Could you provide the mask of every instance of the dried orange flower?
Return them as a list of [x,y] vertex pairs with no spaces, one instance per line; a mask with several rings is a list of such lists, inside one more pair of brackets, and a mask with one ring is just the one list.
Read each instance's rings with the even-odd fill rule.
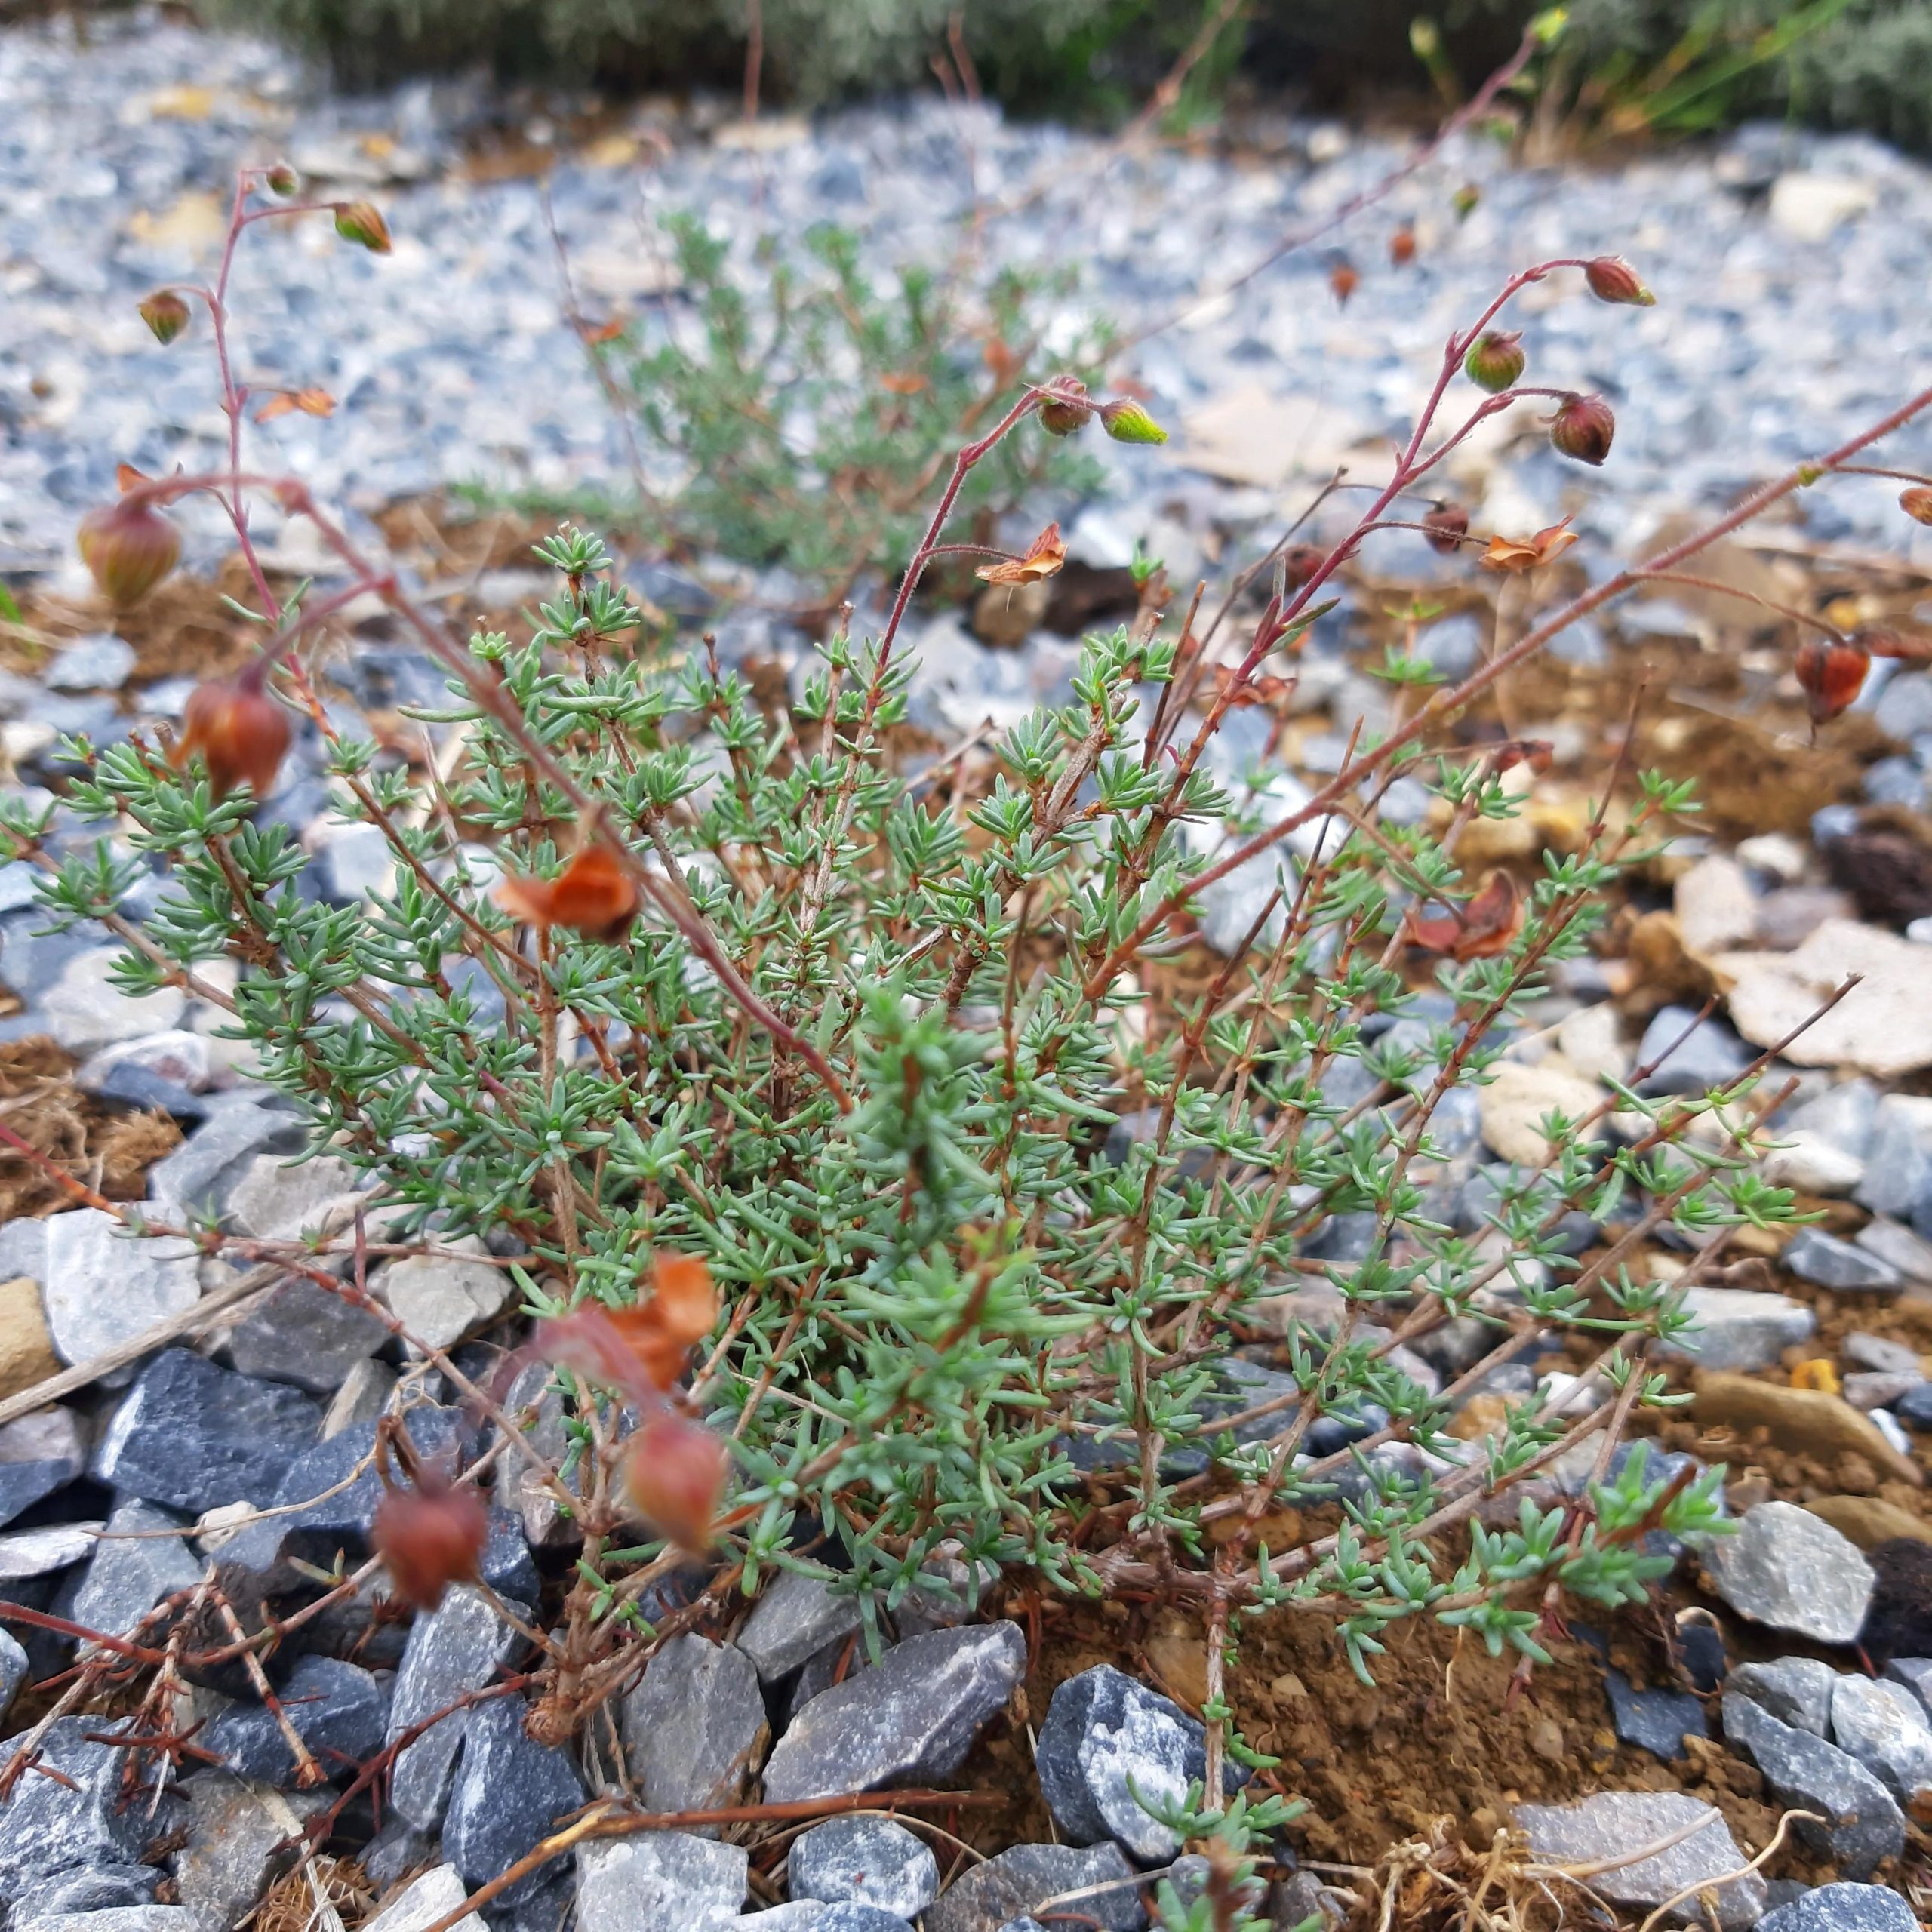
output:
[[665,1408],[649,1417],[633,1438],[625,1463],[625,1482],[632,1500],[655,1527],[682,1549],[697,1554],[709,1546],[726,1482],[728,1459],[724,1444],[709,1429],[673,1411]]
[[1388,246],[1391,263],[1398,267],[1406,266],[1414,261],[1417,250],[1417,239],[1413,228],[1405,226],[1393,232]]
[[1493,871],[1481,890],[1463,907],[1438,915],[1419,915],[1412,910],[1407,921],[1410,943],[1428,950],[1446,953],[1459,962],[1494,956],[1505,951],[1522,929],[1525,910],[1512,877],[1498,869]]
[[1037,583],[1057,574],[1065,564],[1066,550],[1057,522],[1052,522],[1044,528],[1023,557],[979,566],[976,574],[989,584],[1011,586]]
[[389,1571],[396,1597],[417,1610],[434,1611],[451,1584],[477,1580],[488,1535],[488,1518],[484,1504],[472,1489],[430,1487],[427,1484],[414,1490],[391,1491],[378,1507],[373,1526],[373,1546]]
[[1804,694],[1813,725],[1834,720],[1847,709],[1862,690],[1868,673],[1871,654],[1865,644],[1853,638],[1807,637],[1797,651],[1794,667],[1798,684]]
[[1480,561],[1484,568],[1506,574],[1519,574],[1550,562],[1580,540],[1567,527],[1571,519],[1567,516],[1559,523],[1540,530],[1527,539],[1511,539],[1499,535],[1492,536]]
[[171,756],[177,768],[196,752],[202,757],[214,795],[222,800],[245,781],[259,800],[267,797],[291,739],[289,716],[262,688],[262,679],[251,669],[234,678],[208,681],[195,688],[184,707],[183,732]]
[[649,1407],[675,1383],[693,1346],[708,1334],[717,1319],[718,1300],[708,1267],[700,1258],[674,1256],[660,1260],[654,1272],[654,1292],[649,1299],[628,1309],[611,1310],[592,1303],[540,1324],[535,1338],[536,1348],[546,1358],[622,1392],[643,1407]]
[[1329,285],[1338,306],[1345,306],[1360,285],[1360,275],[1352,265],[1344,260],[1335,262],[1329,273]]
[[518,918],[539,926],[568,928],[594,940],[614,941],[624,936],[639,909],[637,889],[613,852],[600,841],[581,848],[555,879],[547,881],[508,872],[494,894],[497,903]]

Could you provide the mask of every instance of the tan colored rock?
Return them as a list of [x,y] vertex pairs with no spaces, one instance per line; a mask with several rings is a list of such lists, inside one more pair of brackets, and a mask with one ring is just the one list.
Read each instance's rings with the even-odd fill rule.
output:
[[[1480,1116],[1484,1141],[1502,1158],[1531,1166],[1543,1166],[1553,1158],[1552,1149],[1539,1123],[1552,1112],[1558,1112],[1574,1121],[1589,1114],[1607,1097],[1595,1081],[1585,1078],[1554,1054],[1532,1066],[1506,1061],[1494,1069],[1494,1078],[1478,1093]],[[1600,1134],[1604,1130],[1600,1122],[1592,1132]]]
[[42,1304],[39,1284],[24,1275],[0,1284],[0,1399],[11,1396],[59,1372],[63,1365],[54,1352]]
[[1783,1049],[1784,1057],[1799,1065],[1859,1068],[1882,1078],[1894,1078],[1932,1064],[1932,1001],[1927,998],[1927,949],[1887,931],[1844,918],[1824,921],[1795,952],[1786,954],[1724,952],[1712,961],[1727,992],[1732,1022],[1743,1038],[1760,1047],[1772,1045],[1816,1016],[1826,999],[1855,975],[1862,981]]
[[979,593],[974,606],[971,626],[982,642],[998,648],[1016,648],[1025,642],[1044,618],[1052,595],[1052,585],[1044,580],[1023,584],[988,584]]
[[1250,383],[1222,394],[1185,417],[1176,452],[1185,467],[1232,483],[1280,488],[1296,476],[1327,476],[1368,432],[1367,426],[1347,411],[1316,399],[1312,393],[1278,394],[1259,383]]
[[1684,944],[1694,953],[1703,954],[1743,946],[1752,939],[1757,926],[1758,900],[1743,867],[1727,855],[1711,854],[1696,863],[1675,882],[1674,904]]
[[1869,1552],[1881,1543],[1903,1537],[1932,1543],[1932,1523],[1898,1505],[1878,1498],[1850,1495],[1836,1495],[1813,1498],[1801,1506],[1820,1518],[1862,1550]]
[[1924,1475],[1915,1462],[1897,1451],[1869,1417],[1835,1395],[1783,1386],[1737,1374],[1712,1371],[1696,1377],[1694,1413],[1699,1423],[1724,1425],[1741,1432],[1764,1426],[1780,1450],[1829,1457],[1846,1454],[1858,1454],[1886,1473],[1922,1487]]

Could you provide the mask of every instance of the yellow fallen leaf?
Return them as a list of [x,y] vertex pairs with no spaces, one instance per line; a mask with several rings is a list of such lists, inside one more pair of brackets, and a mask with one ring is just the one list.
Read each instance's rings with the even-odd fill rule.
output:
[[150,118],[200,122],[207,119],[213,110],[215,97],[213,91],[205,87],[184,84],[161,88],[149,97],[148,109]]

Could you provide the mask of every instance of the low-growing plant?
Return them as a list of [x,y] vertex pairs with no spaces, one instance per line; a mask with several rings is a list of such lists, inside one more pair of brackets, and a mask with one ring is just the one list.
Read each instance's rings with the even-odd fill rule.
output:
[[[656,1638],[789,1569],[828,1576],[875,1633],[912,1592],[1137,1592],[1195,1607],[1207,1627],[1208,1774],[1187,1829],[1211,1831],[1228,1760],[1266,1767],[1241,1737],[1227,1661],[1251,1616],[1320,1617],[1366,1679],[1392,1626],[1432,1617],[1532,1663],[1568,1596],[1607,1606],[1638,1601],[1662,1566],[1647,1537],[1720,1531],[1718,1486],[1617,1454],[1633,1417],[1671,1404],[1658,1351],[1690,1332],[1684,1294],[1734,1229],[1789,1222],[1794,1201],[1754,1170],[1761,1060],[1719,1092],[1653,1098],[1640,1069],[1583,1117],[1547,1117],[1548,1165],[1518,1172],[1473,1233],[1438,1211],[1454,1130],[1553,967],[1586,952],[1622,879],[1657,854],[1690,790],[1651,773],[1608,772],[1590,821],[1531,878],[1474,877],[1459,853],[1474,826],[1515,815],[1547,748],[1513,738],[1462,748],[1449,728],[1567,626],[1838,469],[1932,405],[1932,391],[1749,496],[1707,528],[1546,611],[1454,688],[1403,649],[1379,667],[1405,701],[1312,796],[1216,762],[1231,712],[1291,682],[1337,572],[1392,528],[1523,575],[1562,549],[1567,531],[1480,534],[1433,496],[1444,458],[1490,417],[1548,402],[1555,447],[1592,463],[1612,450],[1605,405],[1534,387],[1460,388],[1468,355],[1525,288],[1571,278],[1608,303],[1649,300],[1628,265],[1602,259],[1526,266],[1452,337],[1389,480],[1328,543],[1275,546],[1212,620],[1171,623],[1163,575],[1149,569],[1134,621],[1086,641],[1069,689],[989,746],[921,749],[907,734],[906,616],[979,469],[1003,445],[1054,433],[1158,441],[1146,409],[1044,371],[1015,383],[996,421],[958,448],[875,635],[834,627],[798,700],[762,700],[710,653],[644,625],[595,537],[567,527],[539,546],[558,586],[528,633],[456,638],[328,518],[299,479],[248,471],[222,280],[191,291],[213,328],[233,454],[214,473],[137,479],[88,526],[88,561],[110,592],[151,577],[168,505],[204,494],[226,506],[256,586],[263,647],[250,671],[198,694],[177,739],[75,746],[67,809],[112,824],[112,838],[54,848],[52,811],[16,798],[0,807],[5,844],[45,872],[41,901],[57,926],[94,919],[123,937],[127,991],[179,986],[226,1010],[226,1031],[374,1189],[354,1238],[276,1244],[195,1230],[205,1247],[297,1269],[405,1334],[367,1264],[475,1233],[511,1249],[567,1451],[555,1457],[445,1352],[419,1343],[576,1519],[582,1551],[527,1672],[545,1735],[562,1736],[635,1672]],[[417,712],[439,749],[421,763],[347,729],[315,686],[342,607],[374,593],[448,673],[446,700]],[[303,851],[254,806],[287,740],[283,709],[313,725],[340,817],[381,832],[394,880],[361,906],[320,904],[297,889]],[[277,595],[251,536],[252,500],[312,523],[345,577],[328,595]],[[1548,1377],[1469,1441],[1446,1425],[1494,1370],[1556,1337],[1578,1343],[1574,1378]],[[473,1557],[448,1509],[403,1566],[419,1598]],[[243,178],[232,229],[312,210],[275,173]],[[700,1542],[712,1559],[697,1608],[669,1613],[657,1589]],[[1233,1899],[1253,1823],[1229,1822],[1217,1883]],[[1440,1385],[1409,1350],[1451,1332],[1464,1346]],[[152,866],[167,890],[139,920],[119,909]],[[355,205],[328,208],[347,240],[387,245]],[[1694,1257],[1669,1283],[1644,1259],[1667,1236]],[[1198,931],[1230,892],[1238,909],[1217,955]],[[1054,567],[1051,536],[988,574]],[[1586,1444],[1580,1486],[1536,1481]],[[1580,1211],[1601,1233],[1580,1257],[1569,1233]],[[1297,1534],[1288,1504],[1330,1513]]]

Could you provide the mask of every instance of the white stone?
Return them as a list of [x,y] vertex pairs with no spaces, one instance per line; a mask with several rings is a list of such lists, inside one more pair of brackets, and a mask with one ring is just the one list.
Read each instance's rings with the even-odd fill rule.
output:
[[123,954],[118,947],[101,947],[73,958],[42,1001],[49,1033],[69,1052],[83,1057],[121,1041],[146,1038],[174,1029],[187,1003],[181,989],[171,986],[135,998],[122,994],[110,981],[110,976]]
[[1684,944],[1692,953],[1702,955],[1746,944],[1755,935],[1758,902],[1743,866],[1730,857],[1713,854],[1698,861],[1678,879],[1675,889],[1675,909]]
[[115,1217],[100,1209],[81,1208],[52,1217],[47,1223],[47,1263],[42,1292],[54,1351],[69,1365],[77,1365],[192,1306],[201,1296],[197,1256],[192,1243],[171,1237],[134,1237],[124,1233]]
[[1848,1195],[1863,1178],[1866,1162],[1818,1135],[1801,1131],[1792,1133],[1765,1155],[1761,1164],[1764,1179],[1770,1184],[1820,1196]]
[[132,1066],[197,1093],[205,1089],[212,1072],[209,1041],[195,1033],[177,1028],[103,1049],[83,1063],[74,1078],[83,1091],[96,1091],[112,1070]]
[[[440,1254],[408,1257],[391,1264],[372,1278],[371,1286],[407,1328],[414,1343],[421,1347],[447,1349],[485,1326],[507,1306],[517,1291],[508,1268]],[[485,1252],[480,1242],[469,1238],[455,1245],[479,1255]]]
[[[1726,952],[1712,962],[1727,986],[1730,1018],[1740,1035],[1755,1045],[1766,1048],[1803,1028],[1783,1051],[1785,1058],[1798,1065],[1858,1067],[1883,1078],[1894,1078],[1932,1064],[1932,1000],[1927,999],[1924,950],[1893,933],[1844,918],[1823,921],[1795,952],[1784,955]],[[1824,1002],[1853,976],[1863,976],[1859,984],[1828,1011],[1819,1011]]]
[[1771,833],[1753,836],[1740,841],[1736,849],[1737,860],[1748,868],[1764,872],[1784,884],[1795,884],[1804,878],[1810,863],[1807,848],[1798,841],[1785,834]]
[[699,1838],[685,1832],[667,1831],[616,1840],[586,1843],[578,1847],[577,1899],[578,1932],[716,1932],[738,1916],[747,1893],[749,1856],[746,1848]]
[[[454,1866],[445,1863],[425,1872],[400,1892],[373,1918],[366,1922],[361,1932],[420,1932],[460,1906],[469,1893]],[[481,1916],[472,1911],[457,1921],[451,1932],[488,1932]]]
[[1816,1331],[1817,1318],[1810,1306],[1794,1298],[1767,1291],[1724,1288],[1697,1284],[1685,1291],[1682,1306],[1699,1324],[1695,1331],[1660,1344],[1660,1352],[1666,1357],[1692,1361],[1706,1368],[1743,1371],[1775,1365],[1786,1348],[1807,1341]]
[[1773,223],[1798,242],[1815,245],[1826,242],[1842,223],[1870,211],[1877,198],[1877,183],[1860,177],[1791,171],[1780,175],[1772,186],[1769,210]]

